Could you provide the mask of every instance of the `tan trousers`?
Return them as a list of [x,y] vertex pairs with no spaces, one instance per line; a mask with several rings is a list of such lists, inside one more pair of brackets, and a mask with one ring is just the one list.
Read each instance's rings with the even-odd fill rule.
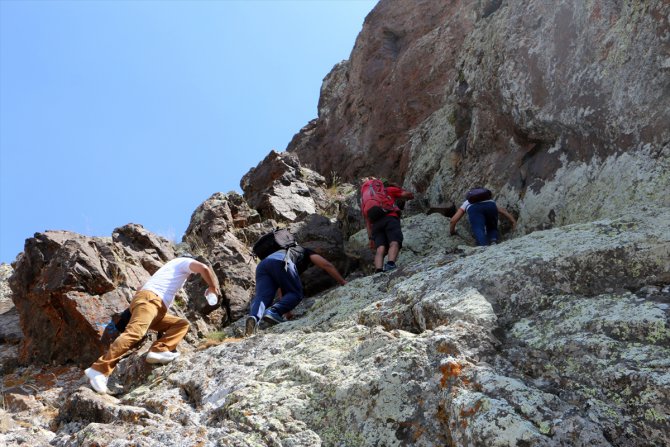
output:
[[189,322],[185,319],[167,314],[167,310],[160,297],[149,291],[142,290],[136,293],[130,305],[131,317],[126,329],[110,346],[107,352],[92,365],[93,369],[109,376],[121,357],[137,343],[142,339],[149,329],[164,333],[162,337],[155,341],[149,351],[158,352],[173,351],[179,342],[183,339],[189,328]]

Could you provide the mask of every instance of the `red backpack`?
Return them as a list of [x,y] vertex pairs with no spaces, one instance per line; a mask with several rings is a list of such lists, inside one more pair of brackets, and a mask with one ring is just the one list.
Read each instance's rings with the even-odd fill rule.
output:
[[361,187],[361,210],[365,218],[372,222],[377,221],[389,213],[395,211],[399,213],[400,209],[395,203],[395,199],[388,194],[382,181],[378,179],[371,179],[364,182]]

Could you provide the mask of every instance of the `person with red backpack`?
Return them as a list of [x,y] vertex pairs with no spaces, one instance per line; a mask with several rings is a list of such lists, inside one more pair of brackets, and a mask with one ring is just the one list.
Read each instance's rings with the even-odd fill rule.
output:
[[456,235],[457,233],[455,229],[456,225],[463,215],[467,212],[471,227],[478,246],[496,245],[499,239],[498,226],[498,217],[500,213],[507,218],[512,224],[513,229],[516,225],[516,221],[512,215],[505,209],[498,206],[492,198],[492,192],[485,188],[478,187],[470,190],[466,195],[466,199],[451,219],[450,226],[450,235]]
[[[375,273],[396,269],[396,260],[402,247],[403,235],[401,230],[400,219],[401,210],[396,203],[396,199],[414,199],[414,194],[382,179],[372,178],[365,178],[361,187],[361,209],[366,225],[370,248],[375,251]],[[388,249],[388,260],[384,265],[384,258]]]

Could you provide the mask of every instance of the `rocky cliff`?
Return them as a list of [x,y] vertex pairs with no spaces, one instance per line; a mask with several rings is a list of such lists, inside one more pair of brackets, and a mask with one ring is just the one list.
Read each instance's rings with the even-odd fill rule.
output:
[[661,0],[641,1],[562,0],[554,1],[459,0],[447,2],[427,0],[382,0],[367,17],[349,60],[337,65],[323,82],[318,117],[296,135],[288,148],[307,165],[328,176],[332,171],[350,182],[364,175],[381,175],[403,182],[406,187],[422,194],[423,207],[459,203],[472,185],[487,185],[496,192],[500,201],[520,215],[520,232],[612,216],[641,202],[670,206],[667,194],[670,146],[670,3]]
[[[670,131],[670,4],[666,1],[479,1],[381,0],[366,20],[349,60],[338,64],[323,82],[318,118],[298,133],[285,153],[272,152],[240,181],[244,194],[217,192],[195,209],[181,244],[176,245],[135,224],[121,226],[109,237],[91,238],[65,231],[49,231],[31,236],[13,266],[0,265],[0,367],[1,381],[0,438],[1,445],[108,446],[349,446],[666,446],[670,442],[670,209],[667,197]],[[207,305],[202,280],[188,281],[171,311],[188,318],[192,325],[176,362],[156,367],[143,362],[152,334],[119,363],[109,381],[115,395],[96,395],[83,378],[83,370],[116,336],[113,323],[136,289],[161,265],[183,250],[208,259],[224,290],[221,305]],[[255,261],[248,248],[261,234],[278,225],[288,226],[301,242],[331,260],[350,282],[339,288],[318,268],[302,275],[307,296],[290,321],[242,339],[242,319],[253,293]],[[345,183],[365,174],[385,175],[416,191],[418,198],[408,203],[403,224],[405,239],[397,271],[370,275],[371,256],[356,201],[356,185]],[[516,232],[503,227],[503,243],[477,249],[467,231],[449,237],[449,218],[427,209],[460,202],[464,191],[477,182],[495,189],[499,201],[520,217]]]

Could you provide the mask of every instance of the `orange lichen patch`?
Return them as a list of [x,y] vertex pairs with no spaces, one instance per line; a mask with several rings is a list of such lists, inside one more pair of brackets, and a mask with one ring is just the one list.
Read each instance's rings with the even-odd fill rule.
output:
[[482,402],[483,401],[479,400],[470,408],[466,409],[465,408],[461,410],[459,414],[460,414],[461,417],[469,417],[475,414],[482,406]]
[[448,383],[451,383],[462,374],[462,367],[459,363],[454,361],[450,361],[440,366],[440,370],[442,373],[442,377],[440,381],[440,384],[442,388],[446,387]]
[[482,405],[482,401],[477,401],[472,407],[468,408],[464,408],[460,410],[459,414],[461,421],[461,427],[466,428],[468,424],[466,419],[472,416],[479,411]]
[[34,378],[36,385],[42,388],[50,388],[56,385],[57,377],[54,373],[50,372],[40,373],[35,375]]

